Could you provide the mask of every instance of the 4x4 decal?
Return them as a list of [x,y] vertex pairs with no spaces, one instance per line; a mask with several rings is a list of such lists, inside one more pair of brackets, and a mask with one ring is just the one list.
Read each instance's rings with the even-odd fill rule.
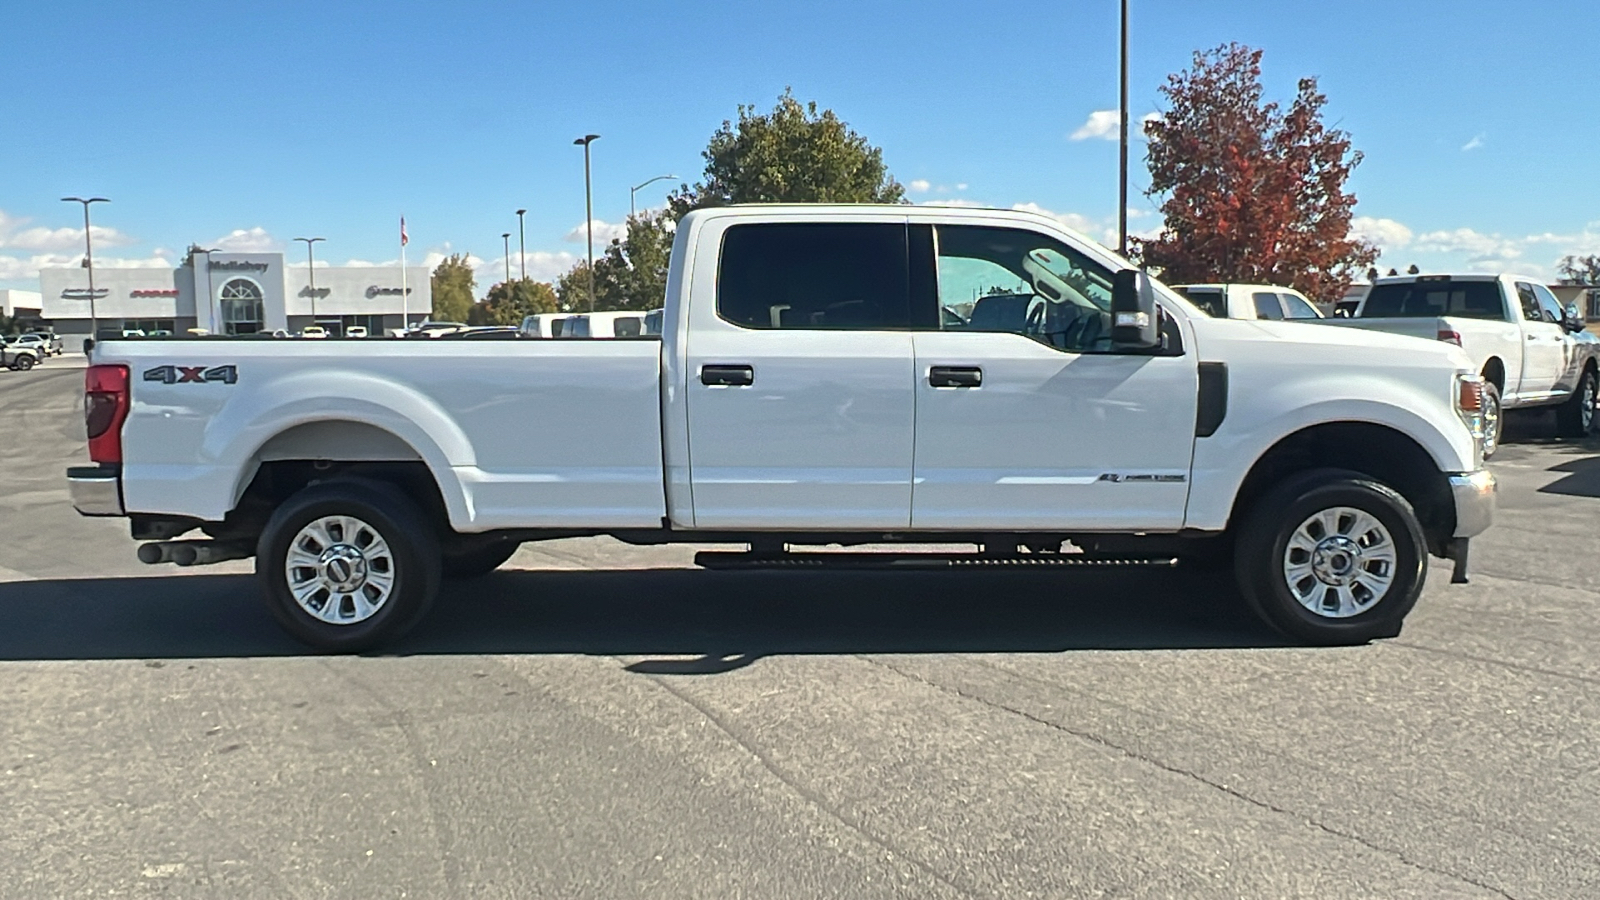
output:
[[202,366],[194,367],[167,365],[152,368],[145,371],[142,376],[144,381],[169,384],[219,382],[234,385],[237,381],[237,366],[231,365],[208,367]]

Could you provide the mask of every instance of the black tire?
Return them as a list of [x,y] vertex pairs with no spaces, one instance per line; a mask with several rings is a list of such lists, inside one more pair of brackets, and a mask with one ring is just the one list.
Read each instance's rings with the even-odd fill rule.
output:
[[1484,387],[1484,407],[1483,411],[1485,426],[1484,451],[1483,455],[1486,460],[1494,454],[1499,448],[1504,429],[1505,412],[1502,405],[1500,390],[1493,382],[1485,382]]
[[35,359],[30,355],[25,354],[17,356],[12,365],[13,369],[19,371],[28,371],[35,366]]
[[445,578],[458,579],[474,578],[489,574],[509,559],[520,546],[519,542],[507,540],[490,540],[467,543],[442,555],[442,570]]
[[1594,433],[1597,419],[1595,406],[1600,388],[1600,379],[1593,368],[1586,368],[1582,374],[1573,395],[1557,408],[1557,422],[1559,435],[1569,438],[1584,438]]
[[[1325,468],[1291,477],[1257,501],[1247,513],[1238,532],[1235,571],[1238,586],[1253,611],[1275,629],[1296,640],[1315,645],[1353,645],[1400,634],[1403,620],[1416,603],[1425,583],[1427,544],[1412,506],[1402,495],[1385,485],[1353,472]],[[1391,581],[1377,596],[1364,581],[1349,587],[1348,595],[1357,600],[1333,611],[1325,605],[1340,598],[1341,590],[1310,575],[1295,583],[1309,600],[1304,604],[1291,588],[1291,539],[1321,511],[1356,510],[1373,518],[1387,534],[1387,540],[1361,546],[1364,553],[1378,550],[1385,543],[1391,543],[1393,560],[1362,559],[1362,553],[1346,554],[1344,562],[1352,575],[1363,569],[1379,578],[1387,571]],[[1337,568],[1343,548],[1324,540],[1316,546]],[[1342,524],[1348,520],[1358,529],[1354,516],[1335,516],[1341,535],[1348,533]],[[1308,550],[1296,549],[1309,575],[1312,558]],[[1379,534],[1369,530],[1356,535],[1356,541]]]
[[[345,479],[307,486],[284,502],[272,515],[258,541],[255,568],[269,611],[292,636],[319,652],[352,653],[373,649],[398,638],[419,621],[432,604],[440,584],[441,558],[436,532],[418,508],[396,488],[386,483],[359,479]],[[290,589],[287,566],[291,544],[309,524],[329,516],[344,516],[357,519],[380,537],[388,549],[384,566],[393,575],[390,591],[370,617],[347,623],[323,621],[301,606]],[[338,535],[339,539],[357,543],[362,535]],[[337,598],[329,597],[321,600],[323,610]],[[351,598],[347,595],[340,602],[346,605]]]

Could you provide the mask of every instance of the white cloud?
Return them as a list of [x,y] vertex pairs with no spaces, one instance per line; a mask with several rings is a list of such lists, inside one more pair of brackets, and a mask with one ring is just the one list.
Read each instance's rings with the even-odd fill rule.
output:
[[248,229],[236,229],[224,236],[215,239],[211,244],[214,249],[230,252],[269,252],[283,250],[280,242],[274,238],[262,227],[258,226]]
[[[39,226],[24,228],[31,220],[27,218],[12,216],[0,209],[0,248],[12,249],[45,253],[71,251],[84,246],[84,229],[63,227],[53,229]],[[127,246],[137,243],[136,239],[113,228],[95,225],[90,229],[96,246]]]
[[922,179],[917,179],[908,183],[907,188],[911,193],[919,194],[928,192],[932,186],[928,180]]
[[1092,111],[1085,123],[1069,136],[1069,140],[1078,141],[1092,139],[1117,140],[1119,136],[1120,122],[1120,111],[1116,109]]
[[959,183],[955,185],[955,190],[959,192],[968,190],[968,183]]
[[[613,239],[622,240],[627,237],[626,223],[608,223],[598,219],[593,219],[593,232],[594,244],[597,253],[609,244]],[[585,223],[580,223],[565,235],[564,240],[573,243],[582,243],[587,241],[588,235]]]
[[933,207],[979,208],[989,208],[990,204],[962,198],[945,198],[922,201],[917,205]]
[[1414,236],[1412,229],[1393,219],[1362,216],[1357,216],[1352,220],[1351,229],[1355,237],[1371,242],[1385,252],[1410,246]]
[[1484,146],[1486,133],[1479,133],[1470,139],[1466,144],[1461,147],[1461,152],[1466,152],[1478,149]]
[[[81,265],[83,258],[81,253],[45,253],[24,257],[0,253],[0,283],[15,282],[32,282],[37,280],[40,268],[76,267]],[[167,251],[158,248],[151,256],[140,258],[125,258],[96,256],[95,263],[96,269],[124,268],[171,268],[175,266]]]

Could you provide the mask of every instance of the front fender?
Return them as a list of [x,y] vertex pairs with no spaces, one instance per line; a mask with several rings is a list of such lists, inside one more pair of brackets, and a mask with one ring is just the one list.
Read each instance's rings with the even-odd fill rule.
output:
[[[1238,492],[1251,469],[1269,450],[1291,435],[1317,425],[1346,422],[1385,426],[1410,438],[1424,450],[1442,472],[1468,472],[1478,467],[1472,436],[1447,401],[1448,386],[1442,383],[1437,394],[1397,380],[1338,371],[1256,387],[1233,380],[1228,416],[1213,437],[1196,439],[1190,497],[1185,520],[1186,528],[1217,531],[1226,527]],[[1305,403],[1304,397],[1326,398]]]

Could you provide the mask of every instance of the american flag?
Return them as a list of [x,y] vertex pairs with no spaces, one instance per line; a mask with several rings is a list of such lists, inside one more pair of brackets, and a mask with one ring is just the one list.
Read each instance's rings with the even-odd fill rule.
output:
[[408,237],[406,231],[404,218],[400,217],[400,243],[402,247],[408,244]]

